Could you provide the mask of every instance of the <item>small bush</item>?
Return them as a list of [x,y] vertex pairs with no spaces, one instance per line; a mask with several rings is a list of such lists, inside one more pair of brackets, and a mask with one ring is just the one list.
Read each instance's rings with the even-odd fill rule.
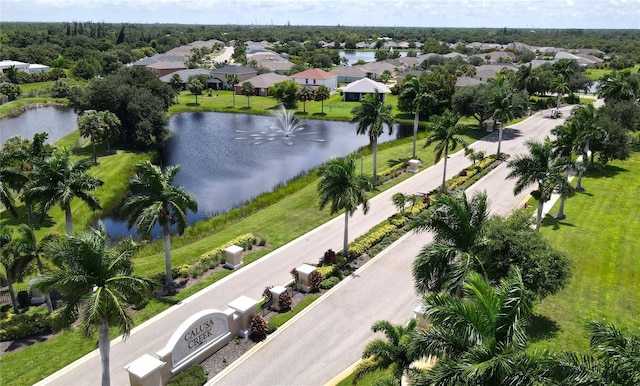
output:
[[323,258],[321,262],[324,265],[334,265],[336,262],[336,254],[332,249],[328,249],[324,254]]
[[338,277],[334,276],[327,278],[320,283],[320,288],[324,289],[326,290],[331,288],[336,285],[340,282],[340,279]]
[[288,291],[283,291],[279,296],[279,305],[281,310],[290,310],[291,308],[292,301],[291,296]]
[[46,310],[39,307],[35,307],[22,314],[15,314],[11,312],[7,313],[5,317],[0,322],[0,341],[5,341],[19,339],[32,335],[46,333],[50,332],[52,328],[51,319]]
[[293,268],[290,272],[293,278],[294,284],[297,284],[299,281],[299,274],[296,268]]
[[27,308],[30,306],[29,293],[25,290],[20,290],[22,291],[18,291],[17,296],[18,303],[20,308],[22,309]]
[[262,297],[268,302],[273,300],[272,298],[272,294],[270,290],[274,287],[272,286],[267,286],[264,290],[262,294]]
[[321,289],[322,275],[317,271],[312,271],[309,276],[310,286],[312,292],[317,292]]
[[268,331],[268,325],[266,320],[260,315],[254,315],[251,320],[250,325],[252,332],[252,337],[258,340],[262,340],[267,335]]
[[177,375],[171,379],[168,385],[173,386],[201,386],[205,384],[208,379],[203,368],[199,365],[194,365],[181,372]]

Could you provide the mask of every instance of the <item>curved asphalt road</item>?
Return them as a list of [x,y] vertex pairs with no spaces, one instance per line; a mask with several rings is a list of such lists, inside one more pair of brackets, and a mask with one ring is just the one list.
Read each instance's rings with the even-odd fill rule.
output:
[[[418,300],[414,292],[410,269],[411,262],[421,247],[429,241],[428,233],[409,236],[388,250],[357,276],[337,287],[332,296],[325,298],[287,328],[282,329],[254,354],[248,357],[219,381],[222,385],[317,385],[324,384],[359,358],[364,346],[371,338],[370,325],[379,318],[401,323],[411,316]],[[188,317],[204,309],[224,310],[230,302],[243,294],[258,300],[265,286],[287,283],[290,279],[290,270],[304,263],[316,263],[327,249],[340,250],[343,236],[343,216],[341,215],[216,283],[135,328],[125,343],[118,337],[111,342],[111,385],[129,385],[128,374],[123,368],[144,354],[153,354],[164,347],[172,333]],[[371,199],[371,209],[365,217],[359,210],[349,221],[349,235],[351,241],[395,212],[390,197],[397,192],[410,193],[427,192],[439,186],[442,176],[442,162],[420,172],[413,177]],[[522,151],[524,139],[542,140],[561,120],[548,119],[549,109],[504,130],[502,151],[513,155]],[[101,368],[98,349],[41,381],[36,385],[100,385]],[[505,181],[506,166],[502,165],[478,183],[472,189],[486,189],[492,204],[492,212],[505,215],[521,202],[527,193],[514,197],[512,193],[512,181]],[[461,151],[449,157],[447,179],[468,165],[469,161]],[[474,143],[471,148],[485,150],[489,155],[497,150],[497,130],[485,138]],[[570,107],[564,107],[564,117],[569,115]]]

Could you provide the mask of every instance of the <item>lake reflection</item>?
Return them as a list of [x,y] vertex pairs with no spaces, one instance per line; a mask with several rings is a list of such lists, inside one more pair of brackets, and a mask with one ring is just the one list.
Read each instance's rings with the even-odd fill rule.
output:
[[[182,113],[171,118],[170,125],[173,134],[164,147],[162,159],[163,165],[180,165],[180,170],[174,179],[174,183],[182,186],[197,199],[199,207],[197,214],[190,213],[189,220],[191,224],[217,213],[222,213],[247,202],[261,193],[271,191],[274,187],[316,167],[332,157],[344,156],[369,143],[366,135],[356,135],[355,124],[344,122],[304,120],[304,129],[315,133],[314,137],[324,141],[309,141],[295,137],[293,145],[289,146],[283,141],[277,140],[256,144],[247,134],[267,131],[276,121],[276,117],[223,113]],[[128,235],[124,221],[108,217],[104,221],[110,236],[119,237]],[[390,141],[398,137],[397,126],[392,135],[384,134],[378,142]],[[409,130],[402,130],[403,135],[412,132]]]
[[57,107],[50,106],[32,109],[26,111],[17,117],[0,119],[0,143],[4,144],[7,139],[17,135],[31,140],[36,133],[47,132],[48,134],[47,143],[53,143],[72,132],[77,128],[77,114],[71,109],[64,107]]

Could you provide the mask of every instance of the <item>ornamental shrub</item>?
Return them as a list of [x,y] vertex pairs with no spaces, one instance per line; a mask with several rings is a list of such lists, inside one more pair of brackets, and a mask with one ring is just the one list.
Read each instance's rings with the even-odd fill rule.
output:
[[33,307],[26,312],[21,314],[15,314],[9,311],[0,321],[0,341],[5,341],[18,339],[37,334],[47,333],[52,330],[52,320],[46,309],[39,307]]
[[292,301],[291,296],[288,291],[283,291],[279,296],[279,301],[280,309],[286,311],[286,310],[290,310],[291,308]]
[[336,254],[332,249],[328,249],[324,254],[323,258],[321,262],[324,265],[332,265],[336,263]]
[[322,276],[318,271],[314,271],[309,274],[310,288],[312,293],[313,292],[317,292],[321,289]]
[[198,365],[194,365],[181,372],[171,379],[168,385],[171,386],[201,386],[206,383],[208,379],[202,366]]
[[336,285],[340,282],[340,279],[337,277],[333,276],[326,279],[321,282],[320,287],[321,288],[326,290],[331,288]]
[[265,302],[269,302],[273,300],[272,298],[272,294],[270,290],[274,287],[272,286],[267,286],[264,290],[262,294],[262,297],[267,301]]
[[257,340],[261,340],[265,338],[268,332],[268,325],[266,320],[260,315],[254,315],[250,322],[250,327],[252,331],[251,337]]

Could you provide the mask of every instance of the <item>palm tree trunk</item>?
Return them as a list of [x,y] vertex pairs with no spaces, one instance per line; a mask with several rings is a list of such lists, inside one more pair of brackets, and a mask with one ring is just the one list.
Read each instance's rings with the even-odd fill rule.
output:
[[171,267],[170,246],[170,240],[169,223],[163,225],[163,239],[164,243],[165,263],[166,276],[165,281],[165,287],[168,288],[172,286],[173,282]]
[[442,181],[441,190],[444,194],[446,187],[445,188],[446,181],[446,173],[448,154],[448,149],[449,148],[445,147],[444,162],[444,168]]
[[345,210],[344,234],[343,247],[343,256],[348,259],[348,220],[349,214],[347,210]]
[[72,217],[72,213],[70,207],[66,207],[68,208],[65,208],[65,215],[66,231],[68,235],[72,235],[73,233]]
[[374,181],[377,181],[377,138],[373,139],[373,177]]
[[534,229],[538,230],[540,229],[542,218],[543,207],[544,203],[542,200],[538,200],[537,215],[536,228]]
[[[50,293],[46,293],[45,296],[46,303],[49,313],[53,313],[53,308],[51,300]],[[40,275],[44,275],[45,271],[42,262],[38,256],[36,259]]]
[[93,137],[91,141],[92,145],[93,154],[94,164],[98,165],[97,164],[97,158],[95,142],[94,143]]
[[416,151],[417,133],[419,121],[419,110],[416,109],[415,116],[414,116],[413,137],[413,143],[412,158],[416,160]]
[[15,293],[13,286],[13,281],[7,270],[6,281],[7,279],[7,284],[10,296],[12,306],[14,310],[14,313],[17,314],[19,313],[19,310]]
[[[558,212],[556,216],[557,219],[564,219],[567,217],[564,213],[564,207],[566,198],[563,193],[560,197],[560,201],[559,208]],[[569,174],[569,170],[567,168],[564,173],[565,179],[568,179]]]
[[99,349],[101,357],[102,371],[102,386],[110,386],[110,369],[109,360],[110,346],[109,331],[108,318],[103,318],[99,328]]
[[233,94],[232,92],[233,100],[233,105],[235,108],[236,103],[235,102],[235,86],[231,86],[233,87]]
[[501,122],[501,125],[499,129],[498,141],[497,158],[498,159],[500,159],[501,149],[501,143],[503,135],[504,123],[505,122]]
[[324,100],[325,99],[321,100],[321,113],[324,114]]

